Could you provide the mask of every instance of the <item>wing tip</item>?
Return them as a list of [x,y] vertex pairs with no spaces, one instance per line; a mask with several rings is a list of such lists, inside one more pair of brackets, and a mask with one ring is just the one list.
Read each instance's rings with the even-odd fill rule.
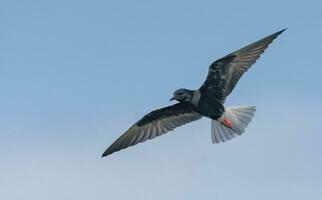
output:
[[104,151],[104,152],[101,156],[101,158],[107,157],[107,156],[112,154],[116,151],[109,149],[111,148],[109,148]]
[[268,44],[269,44],[274,40],[281,34],[286,30],[288,29],[286,28],[283,29],[272,34],[262,39],[263,40],[267,40]]
[[267,45],[268,45],[274,40],[281,34],[286,30],[288,29],[286,28],[283,29],[274,33],[270,35],[269,35],[261,40],[260,40],[256,42],[252,44],[254,44],[260,41],[266,41]]
[[272,37],[273,39],[273,40],[285,31],[288,29],[286,28],[285,28],[281,30],[276,32],[269,36],[267,37]]
[[279,35],[288,29],[289,28],[285,28],[275,33],[277,35]]
[[101,156],[101,158],[103,158],[111,154],[105,151]]

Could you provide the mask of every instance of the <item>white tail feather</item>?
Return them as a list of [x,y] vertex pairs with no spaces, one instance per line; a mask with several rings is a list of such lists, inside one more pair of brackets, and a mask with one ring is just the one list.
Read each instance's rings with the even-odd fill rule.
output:
[[[212,120],[211,126],[211,130],[212,142],[215,143],[225,142],[231,139],[237,135],[241,135],[245,130],[245,129],[250,122],[256,110],[256,106],[238,106],[234,107],[230,107],[225,109],[225,112],[221,118],[217,120]],[[231,121],[231,128],[228,127],[223,124],[222,125],[222,120],[224,120],[227,119],[230,123]]]

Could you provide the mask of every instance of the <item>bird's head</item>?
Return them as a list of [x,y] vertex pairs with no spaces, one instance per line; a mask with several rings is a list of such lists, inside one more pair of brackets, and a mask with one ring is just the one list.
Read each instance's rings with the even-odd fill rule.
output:
[[186,102],[192,99],[193,95],[193,91],[186,89],[179,89],[175,91],[172,98],[171,97],[170,101],[172,100],[176,100],[180,102]]

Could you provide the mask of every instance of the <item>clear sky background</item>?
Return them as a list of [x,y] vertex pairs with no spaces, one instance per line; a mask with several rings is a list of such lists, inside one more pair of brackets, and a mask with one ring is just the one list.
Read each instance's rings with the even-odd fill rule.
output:
[[[101,199],[176,200],[215,199],[221,200],[322,199],[322,130],[321,126],[322,98],[322,67],[321,63],[322,41],[322,1],[247,1],[122,1],[41,1],[32,0],[28,1],[0,1],[0,199],[13,200]],[[210,120],[205,119],[189,124],[161,137],[114,154],[104,159],[99,158],[103,151],[133,123],[150,110],[171,104],[168,100],[175,89],[184,87],[194,89],[199,87],[205,79],[209,64],[222,56],[283,28],[288,28],[268,49],[257,63],[244,75],[225,105],[256,105],[258,112],[244,135],[224,144],[212,145],[210,134]]]

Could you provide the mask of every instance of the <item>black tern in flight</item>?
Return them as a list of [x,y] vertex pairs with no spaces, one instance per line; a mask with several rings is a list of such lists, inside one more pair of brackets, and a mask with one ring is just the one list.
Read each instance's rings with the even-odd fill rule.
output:
[[255,111],[255,106],[240,106],[224,108],[224,104],[226,97],[230,94],[240,78],[256,61],[272,41],[286,29],[284,29],[225,56],[217,60],[210,65],[207,77],[202,86],[198,90],[183,89],[179,89],[174,92],[173,97],[169,100],[176,100],[178,103],[159,109],[153,111],[147,114],[132,126],[111,145],[107,148],[101,157],[104,157],[118,151],[156,137],[173,130],[177,127],[186,124],[204,117],[211,118],[211,134],[213,143],[225,142],[237,136],[242,134],[254,115]]

